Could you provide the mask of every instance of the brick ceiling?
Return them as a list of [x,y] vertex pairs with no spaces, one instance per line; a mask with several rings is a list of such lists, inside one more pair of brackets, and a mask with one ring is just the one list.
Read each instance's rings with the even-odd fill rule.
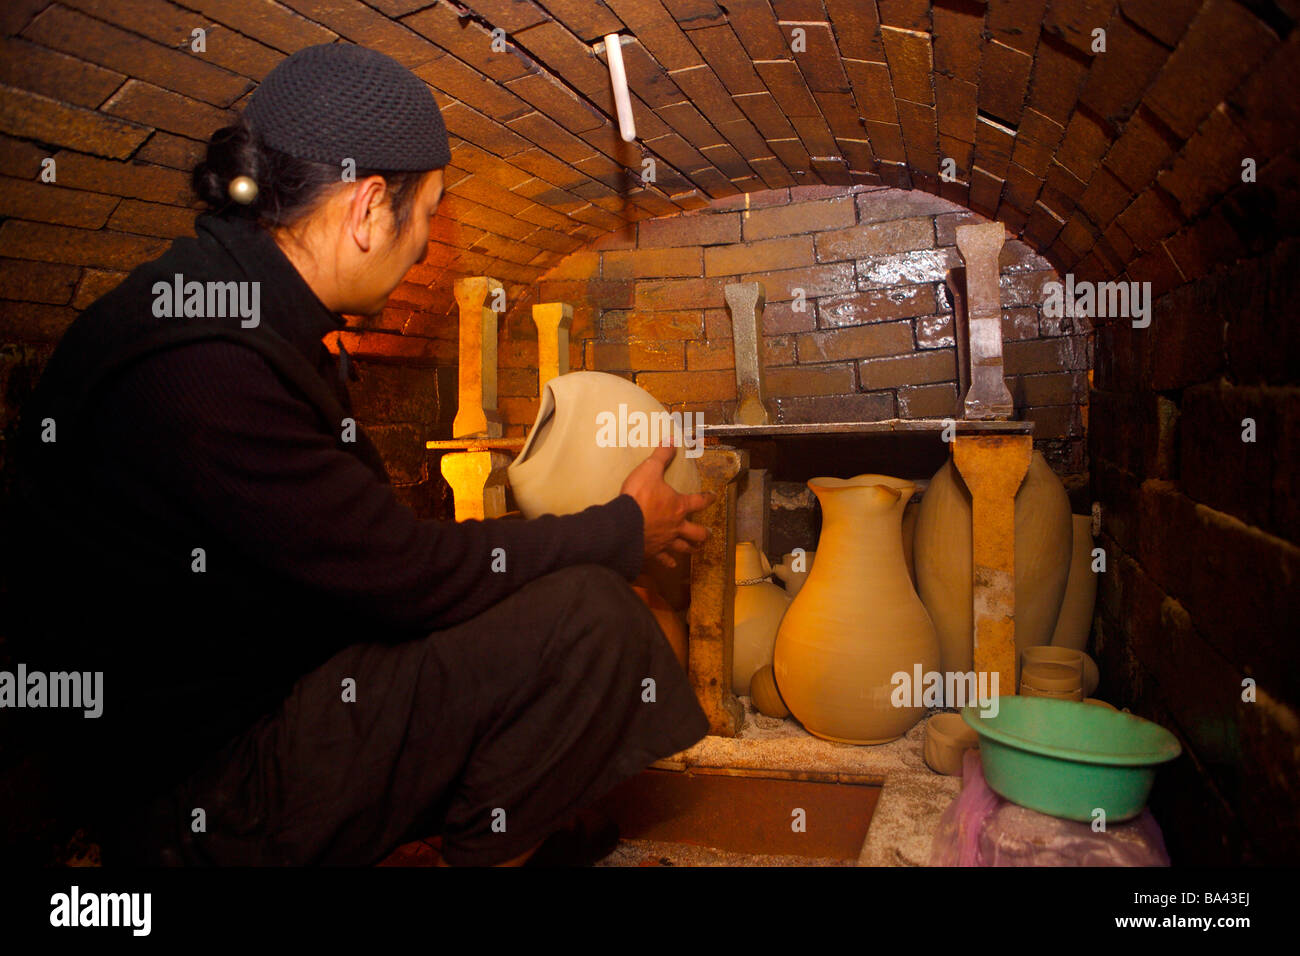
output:
[[[565,255],[633,221],[696,209],[728,195],[798,185],[886,184],[930,190],[1000,220],[1057,263],[1114,275],[1155,255],[1147,271],[1170,268],[1158,243],[1199,217],[1241,177],[1241,157],[1259,154],[1260,163],[1289,149],[1297,133],[1296,108],[1277,93],[1297,89],[1296,0],[942,0],[436,0],[7,0],[2,82],[26,92],[6,91],[6,132],[118,161],[189,168],[206,137],[240,110],[257,82],[288,53],[312,43],[350,40],[390,54],[428,82],[437,94],[453,141],[453,162],[427,262],[413,270],[405,287],[433,289],[449,274],[491,274],[516,287],[532,284]],[[623,46],[638,133],[634,145],[619,138],[607,67],[591,44],[611,31],[636,39]],[[42,96],[80,113],[114,118],[113,134],[87,142],[35,118]],[[437,312],[451,308],[445,291],[410,304]],[[207,52],[190,52],[191,30],[205,28]],[[1105,31],[1106,53],[1093,52],[1097,29]],[[654,182],[640,177],[653,159]]]

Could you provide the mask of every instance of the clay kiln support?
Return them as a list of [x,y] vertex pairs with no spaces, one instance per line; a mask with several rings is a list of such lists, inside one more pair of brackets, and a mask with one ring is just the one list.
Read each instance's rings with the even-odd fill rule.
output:
[[452,428],[453,437],[460,438],[476,436],[497,437],[502,436],[502,424],[497,409],[497,311],[484,305],[487,297],[504,299],[504,288],[498,280],[485,276],[473,276],[456,280],[454,286],[455,297],[459,307],[459,366],[458,407]]
[[737,478],[748,465],[748,452],[725,446],[707,446],[699,462],[702,490],[716,494],[715,502],[693,518],[709,530],[709,538],[691,558],[691,599],[689,611],[689,677],[696,695],[708,719],[712,735],[735,737],[743,724],[743,709],[732,690],[735,585],[735,565]]
[[999,274],[999,254],[1004,242],[1005,228],[1000,222],[957,226],[956,243],[966,265],[967,293],[965,298],[969,325],[970,386],[963,399],[964,418],[974,420],[1009,419],[1014,410],[1013,401],[1004,379]]
[[1015,592],[1014,553],[1015,531],[1014,498],[1029,468],[1032,450],[1032,435],[978,435],[957,433],[953,448],[954,464],[972,494],[972,523],[974,663],[975,673],[997,673],[999,695],[1016,694]]
[[555,302],[532,305],[532,316],[538,332],[538,359],[539,395],[548,381],[569,371],[569,336],[573,315],[572,306],[566,303]]
[[441,460],[441,470],[453,492],[456,521],[502,517],[506,512],[507,467],[513,458],[508,452],[489,450],[472,450],[445,454]]
[[732,316],[733,342],[738,402],[732,423],[743,425],[767,425],[772,421],[766,402],[761,346],[762,314],[765,302],[765,290],[760,282],[726,284],[724,294]]

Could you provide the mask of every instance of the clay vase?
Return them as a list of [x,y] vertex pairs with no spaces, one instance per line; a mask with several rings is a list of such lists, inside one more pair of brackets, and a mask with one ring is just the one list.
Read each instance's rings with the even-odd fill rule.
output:
[[646,575],[640,575],[633,584],[632,588],[651,611],[672,648],[684,671],[688,669],[688,627],[684,617],[665,600],[653,583]]
[[[628,474],[651,454],[659,436],[671,437],[674,433],[668,412],[649,392],[616,375],[581,370],[550,379],[543,388],[538,415],[521,452],[507,470],[510,486],[520,510],[529,519],[545,514],[569,514],[616,499]],[[696,465],[679,440],[675,455],[664,475],[667,483],[682,493],[699,492],[701,485]],[[703,440],[692,431],[690,441]],[[678,432],[682,421],[677,415]]]
[[782,621],[774,651],[774,678],[787,707],[812,735],[851,744],[880,744],[900,737],[922,717],[924,707],[893,707],[894,674],[935,671],[940,663],[939,645],[933,624],[910,582],[903,555],[901,529],[902,512],[915,486],[905,480],[877,475],[861,475],[850,479],[816,478],[807,483],[822,505],[822,528],[815,566]]
[[1068,576],[1064,598],[1051,641],[1051,645],[1081,651],[1085,649],[1091,632],[1097,587],[1097,575],[1092,569],[1092,519],[1090,515],[1072,515],[1072,549]]
[[[973,671],[972,548],[971,496],[950,459],[935,475],[923,497],[916,523],[914,546],[919,593],[937,628],[942,649],[942,669],[945,673]],[[1069,500],[1063,485],[1039,452],[1034,452],[1025,478],[1015,498],[1015,633],[1017,660],[1025,648],[1049,643],[1062,602],[1070,564],[1071,530]]]
[[914,549],[915,524],[919,508],[919,502],[912,498],[905,506],[902,519],[902,542],[904,557],[914,589],[917,584]]
[[749,696],[751,678],[757,670],[772,663],[773,648],[780,623],[791,601],[790,596],[770,579],[772,569],[766,558],[752,542],[742,542],[736,545],[733,659],[733,692],[740,696]]
[[[802,557],[802,561],[797,561],[793,551],[783,556],[782,563],[773,568],[773,575],[782,582],[788,595],[792,598],[796,596],[806,580],[813,567],[816,551],[805,551]],[[800,565],[797,570],[796,564]]]

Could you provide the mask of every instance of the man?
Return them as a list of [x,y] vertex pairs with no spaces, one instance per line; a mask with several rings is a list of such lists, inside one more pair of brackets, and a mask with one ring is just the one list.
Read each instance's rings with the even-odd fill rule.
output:
[[33,671],[103,673],[103,714],[25,712],[85,790],[80,808],[107,830],[106,860],[168,863],[372,863],[414,834],[444,833],[444,858],[452,864],[519,863],[584,806],[645,766],[701,739],[708,724],[655,619],[627,586],[647,558],[668,561],[697,547],[706,532],[686,518],[712,499],[675,493],[662,479],[671,450],[660,449],[628,477],[618,499],[573,516],[450,524],[419,520],[394,498],[383,463],[362,430],[352,428],[345,353],[340,367],[321,342],[352,314],[373,314],[424,252],[450,152],[438,107],[424,83],[385,55],[339,43],[303,49],[267,75],[238,124],[215,135],[193,179],[209,210],[196,219],[197,239],[182,239],[84,312],[66,333],[22,415],[17,513],[26,663]]

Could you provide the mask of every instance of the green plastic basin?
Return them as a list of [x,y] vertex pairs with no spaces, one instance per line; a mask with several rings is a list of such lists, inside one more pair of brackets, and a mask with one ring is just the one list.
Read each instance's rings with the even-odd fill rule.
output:
[[1136,716],[1085,703],[1037,697],[1000,696],[996,716],[983,717],[979,707],[963,707],[962,717],[979,735],[983,773],[992,790],[1014,803],[1057,817],[1086,822],[1094,821],[1096,808],[1104,810],[1107,823],[1131,819],[1142,811],[1152,787],[1157,767],[1179,756],[1182,747],[1174,735],[1158,724]]

